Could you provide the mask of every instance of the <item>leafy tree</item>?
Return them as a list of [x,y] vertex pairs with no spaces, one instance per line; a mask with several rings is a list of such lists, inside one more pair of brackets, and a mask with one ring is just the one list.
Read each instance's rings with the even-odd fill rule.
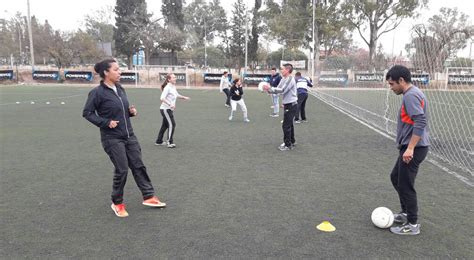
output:
[[71,48],[69,39],[67,39],[71,36],[66,33],[62,33],[56,30],[52,36],[53,41],[47,49],[48,54],[52,59],[55,65],[60,69],[63,67],[68,66],[72,64],[74,55],[73,48]]
[[165,19],[165,23],[169,25],[172,25],[178,28],[182,31],[184,30],[184,26],[185,24],[184,20],[183,7],[183,0],[163,0],[161,10],[163,15]]
[[[343,9],[348,16],[347,20],[358,32],[369,48],[369,62],[374,68],[374,60],[376,52],[377,43],[381,36],[386,33],[396,29],[403,19],[416,16],[417,15],[416,10],[421,7],[425,6],[428,0],[346,0],[343,6]],[[364,31],[369,27],[369,35],[364,35]]]
[[75,63],[84,64],[89,64],[94,63],[104,55],[102,51],[98,49],[96,40],[90,35],[88,33],[81,30],[78,30],[77,32],[71,35],[70,39],[68,39],[68,44],[72,51]]
[[468,16],[454,8],[441,8],[439,14],[435,15],[428,20],[428,25],[421,24],[417,25],[413,28],[413,37],[411,43],[406,46],[407,51],[413,48],[416,52],[412,54],[413,65],[417,68],[431,73],[443,71],[444,65],[448,58],[454,58],[457,52],[465,47],[474,34],[474,26],[468,22]]
[[268,54],[267,61],[267,65],[278,68],[280,65],[280,60],[306,60],[307,58],[306,54],[296,48],[286,49],[281,48],[277,51],[275,51]]
[[[159,45],[161,48],[166,49],[171,51],[173,57],[175,57],[175,51],[181,51],[186,42],[186,35],[184,32],[184,26],[183,1],[181,0],[163,0],[162,6],[161,10],[165,20],[165,26],[162,31],[161,38]],[[175,60],[173,58],[173,66]]]
[[[266,1],[267,7],[265,13],[267,28],[270,38],[277,40],[288,48],[294,48],[303,47],[308,48],[313,51],[314,59],[316,63],[315,70],[319,72],[320,49],[323,48],[324,56],[328,57],[336,50],[340,51],[349,49],[352,44],[351,36],[346,19],[344,8],[348,7],[341,5],[342,0],[314,0],[310,1],[304,0],[287,0],[279,4],[272,0]],[[315,18],[315,39],[312,39],[312,19]],[[315,3],[315,17],[312,13],[313,8],[312,3]]]
[[232,59],[232,65],[240,69],[243,66],[245,54],[245,28],[247,20],[246,13],[246,7],[243,0],[237,0],[234,4],[233,14],[231,22],[231,34],[229,46],[230,56]]
[[[224,52],[220,49],[216,47],[207,47],[207,51],[206,49],[208,55],[207,60],[207,65],[211,67],[225,67],[227,62]],[[189,55],[195,65],[196,64],[202,66],[205,64],[204,47],[200,47],[191,49],[189,52]]]
[[150,21],[149,20],[151,15],[147,13],[147,6],[145,0],[136,0],[132,1],[122,0],[117,0],[117,2],[114,10],[116,15],[116,27],[114,34],[115,47],[118,54],[124,55],[128,63],[129,70],[131,69],[133,60],[132,59],[133,55],[142,47],[142,43],[140,41],[140,37],[144,34],[144,29]]
[[[258,60],[258,58],[257,54],[259,46],[258,42],[259,36],[263,29],[261,25],[261,17],[259,9],[261,8],[262,4],[262,0],[255,0],[255,4],[252,13],[251,33],[250,34],[248,46],[248,56],[251,62],[255,64]],[[254,67],[256,66],[251,66]]]
[[221,5],[219,0],[215,0],[208,5],[204,0],[195,0],[183,9],[185,20],[185,30],[188,34],[188,39],[192,47],[203,46],[205,38],[210,43],[220,33],[226,30],[228,26],[225,11]]
[[100,43],[112,42],[114,34],[114,26],[112,22],[110,22],[114,20],[113,13],[113,7],[109,6],[102,8],[91,14],[86,15],[85,19],[85,23],[86,31],[93,39]]

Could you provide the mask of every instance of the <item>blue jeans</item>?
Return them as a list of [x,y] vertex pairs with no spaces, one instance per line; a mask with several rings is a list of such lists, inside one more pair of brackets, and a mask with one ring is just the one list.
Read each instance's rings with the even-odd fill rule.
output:
[[272,98],[273,108],[274,106],[273,110],[274,115],[275,114],[279,114],[279,95],[276,94],[272,94]]

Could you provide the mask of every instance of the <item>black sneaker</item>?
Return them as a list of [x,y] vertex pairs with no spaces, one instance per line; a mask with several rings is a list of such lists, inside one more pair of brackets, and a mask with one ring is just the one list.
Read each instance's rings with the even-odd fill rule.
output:
[[412,224],[408,223],[401,226],[394,226],[390,228],[390,231],[395,234],[400,235],[418,235],[420,232],[420,224]]
[[407,214],[405,213],[397,213],[392,215],[394,215],[394,223],[401,224],[403,225],[407,223],[408,222],[407,218]]

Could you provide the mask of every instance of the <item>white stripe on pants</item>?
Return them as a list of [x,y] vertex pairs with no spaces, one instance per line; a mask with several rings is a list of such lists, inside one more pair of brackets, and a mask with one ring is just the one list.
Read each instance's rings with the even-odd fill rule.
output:
[[231,116],[233,116],[234,110],[235,112],[237,108],[237,104],[239,105],[243,113],[244,120],[246,117],[247,119],[247,108],[243,99],[241,99],[237,101],[233,100],[231,100]]

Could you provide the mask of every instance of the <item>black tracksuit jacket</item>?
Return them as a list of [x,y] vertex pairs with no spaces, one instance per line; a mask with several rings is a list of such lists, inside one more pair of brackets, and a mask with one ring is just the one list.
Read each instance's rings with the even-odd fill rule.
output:
[[[127,139],[134,135],[130,120],[129,104],[125,90],[121,85],[116,84],[117,90],[117,95],[112,89],[108,87],[101,81],[100,85],[91,90],[83,110],[83,117],[95,125],[100,128],[101,138],[102,140],[113,139]],[[119,122],[116,128],[109,128],[109,124],[111,120],[119,121]]]

